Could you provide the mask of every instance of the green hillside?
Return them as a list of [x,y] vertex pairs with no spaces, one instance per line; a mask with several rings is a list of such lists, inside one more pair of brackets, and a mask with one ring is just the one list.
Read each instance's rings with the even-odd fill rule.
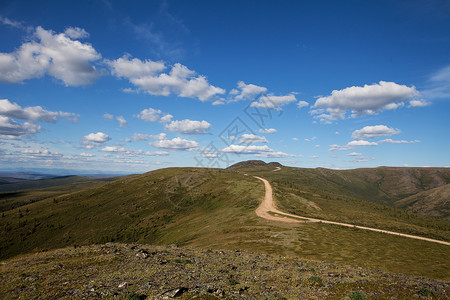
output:
[[66,176],[56,177],[48,179],[29,180],[13,183],[8,184],[0,185],[0,192],[17,191],[21,190],[40,189],[58,186],[75,183],[89,182],[93,182],[97,181],[102,182],[108,182],[113,181],[118,179],[120,177],[96,178],[92,178],[81,176],[72,175],[74,176]]
[[99,178],[91,178],[79,176],[65,176],[48,179],[34,180],[29,180],[18,183],[15,183],[0,185],[0,212],[3,213],[7,211],[21,206],[64,194],[90,188],[96,187],[118,179],[121,177]]
[[415,234],[450,241],[450,222],[443,219],[423,216],[364,200],[348,186],[344,187],[326,178],[320,170],[282,167],[280,171],[274,172],[274,166],[232,170],[187,168],[162,169],[139,175],[130,176],[101,186],[46,199],[7,211],[2,215],[0,230],[1,259],[24,253],[76,245],[86,245],[110,242],[134,242],[159,245],[175,244],[206,249],[244,249],[259,252],[307,258],[449,280],[448,246],[351,228],[317,223],[287,224],[260,219],[254,212],[264,194],[264,185],[258,180],[245,174],[262,176],[270,181],[274,189],[274,196],[279,208],[293,213]]
[[446,184],[429,190],[418,193],[395,202],[395,206],[401,208],[406,209],[410,211],[422,214],[434,216],[444,218],[450,221],[450,184]]

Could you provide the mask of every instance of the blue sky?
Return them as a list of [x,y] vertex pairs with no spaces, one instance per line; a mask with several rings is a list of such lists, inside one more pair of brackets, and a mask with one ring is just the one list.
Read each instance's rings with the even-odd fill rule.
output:
[[240,160],[259,159],[300,167],[352,168],[386,166],[449,166],[450,58],[450,5],[447,1],[134,1],[13,1],[0,4],[0,170],[50,169],[54,172],[84,172],[137,173],[164,167],[179,166],[225,167]]

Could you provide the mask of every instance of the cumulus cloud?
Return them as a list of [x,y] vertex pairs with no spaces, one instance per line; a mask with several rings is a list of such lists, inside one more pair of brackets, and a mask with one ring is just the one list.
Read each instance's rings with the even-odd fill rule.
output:
[[411,100],[409,103],[408,107],[421,107],[428,106],[430,103],[428,101],[422,100]]
[[165,129],[170,132],[176,132],[184,134],[193,135],[204,134],[208,131],[211,126],[211,124],[206,121],[198,121],[187,119],[179,121],[176,120],[171,122],[164,125]]
[[190,140],[184,139],[177,137],[175,137],[177,138],[160,140],[150,143],[150,145],[154,147],[168,150],[179,151],[192,151],[198,149],[199,145],[197,142]]
[[259,130],[260,133],[265,133],[272,134],[277,132],[277,130],[273,128],[264,129],[262,128],[260,129]]
[[316,140],[316,136],[311,137],[313,138],[305,138],[304,141],[309,142]]
[[112,120],[114,117],[113,115],[108,113],[104,113],[103,116],[103,118]]
[[33,149],[24,149],[26,150],[22,150],[21,153],[26,155],[26,156],[31,158],[46,159],[55,159],[62,158],[63,156],[61,153],[57,152],[52,152],[46,149],[45,150]]
[[[64,118],[73,122],[77,122],[78,115],[71,113],[59,111],[58,112],[46,110],[39,106],[29,107],[22,107],[16,103],[10,101],[6,99],[0,99],[0,139],[19,139],[30,136],[41,131],[41,126],[34,123],[37,122],[55,123],[59,118]],[[25,120],[20,122],[16,120]]]
[[84,30],[86,29],[75,27],[69,27],[67,28],[66,28],[65,32],[64,32],[67,37],[74,39],[80,39],[87,38],[89,37],[89,33]]
[[165,151],[157,151],[153,152],[145,152],[144,155],[149,156],[165,156],[169,155],[169,152]]
[[156,121],[165,122],[169,122],[173,117],[172,115],[163,113],[162,111],[158,109],[149,108],[141,111],[136,117],[142,120],[149,122],[158,122]]
[[262,153],[254,155],[258,157],[273,158],[283,158],[290,157],[294,157],[297,155],[293,155],[282,152],[277,152],[273,151],[275,152]]
[[115,118],[117,119],[116,120],[119,122],[119,126],[122,127],[127,127],[128,122],[127,122],[123,116],[119,116]]
[[267,88],[259,86],[252,84],[245,84],[245,82],[241,81],[239,81],[237,85],[237,89],[235,89],[231,90],[229,94],[233,96],[232,101],[253,100],[254,100],[259,96],[266,93],[267,92]]
[[144,61],[136,58],[131,59],[130,55],[126,55],[116,60],[107,60],[106,63],[110,66],[112,74],[120,78],[126,78],[135,86],[140,90],[152,95],[161,95],[166,96],[173,94],[182,97],[193,98],[197,98],[202,102],[211,100],[215,100],[215,96],[226,93],[224,89],[209,84],[205,76],[197,75],[195,71],[189,69],[184,65],[177,63],[170,67],[166,66],[164,62],[156,62],[148,59]]
[[29,79],[42,77],[47,74],[62,81],[67,86],[80,86],[92,84],[100,75],[100,73],[92,63],[100,59],[101,55],[88,43],[82,43],[74,38],[78,30],[78,36],[83,35],[83,29],[72,29],[67,32],[57,34],[50,30],[46,30],[41,27],[37,27],[33,33],[32,40],[24,43],[17,49],[10,53],[0,53],[0,82],[9,83],[20,83]]
[[290,103],[297,101],[295,94],[292,93],[287,95],[281,96],[276,96],[272,94],[266,95],[267,96],[262,96],[257,100],[259,101],[255,101],[250,104],[251,107],[262,108],[268,109],[281,110],[281,107]]
[[373,115],[385,110],[391,110],[403,106],[405,101],[410,100],[420,94],[414,86],[409,87],[405,85],[401,85],[391,82],[380,81],[378,84],[366,85],[362,87],[356,86],[350,87],[340,90],[333,90],[330,96],[322,97],[318,98],[314,105],[314,109],[310,112],[314,117],[321,120],[322,122],[329,123],[333,120],[344,119],[347,113],[351,112],[351,117],[355,117],[363,115]]
[[100,132],[96,132],[98,133],[91,133],[87,135],[82,138],[82,145],[84,145],[86,149],[91,149],[95,147],[97,147],[111,139],[107,134]]
[[281,152],[274,151],[274,150],[270,148],[266,145],[261,146],[253,145],[240,145],[232,144],[225,148],[220,150],[220,152],[224,153],[237,154],[254,155],[258,157],[274,158],[279,157],[289,157],[294,156],[296,155],[292,155]]
[[301,108],[309,106],[309,103],[305,101],[300,101],[297,103],[297,107],[301,109]]
[[266,145],[261,146],[253,145],[237,145],[233,144],[221,150],[221,152],[227,153],[242,154],[257,154],[268,153],[275,152]]
[[246,144],[261,143],[268,143],[267,139],[264,137],[252,134],[243,134],[240,138],[239,142],[242,144]]
[[352,152],[350,153],[348,153],[347,156],[361,156],[362,154],[363,153]]
[[389,139],[385,139],[380,141],[379,142],[379,143],[383,143],[398,144],[404,144],[417,143],[421,141],[417,140],[410,141],[402,140],[395,140]]
[[80,115],[60,111],[56,112],[46,110],[39,106],[29,107],[22,108],[21,106],[16,103],[12,103],[7,99],[0,99],[0,115],[5,117],[19,119],[34,122],[38,121],[51,123],[55,122],[60,118],[64,118],[75,122]]
[[7,117],[0,115],[0,139],[7,139],[11,140],[15,139],[19,139],[30,136],[37,133],[41,131],[41,126],[34,124],[29,122],[19,123]]
[[341,150],[350,150],[354,148],[354,147],[365,146],[376,146],[379,144],[376,142],[371,142],[364,140],[354,140],[352,141],[351,141],[345,145],[338,145],[336,144],[330,145],[329,151]]
[[93,157],[94,155],[93,154],[82,152],[84,153],[79,153],[78,156],[85,157]]
[[357,157],[353,158],[355,159],[347,160],[349,162],[354,162],[358,163],[361,162],[365,162],[369,161],[374,160],[374,158],[370,158],[362,156]]
[[352,133],[352,138],[355,139],[362,139],[373,138],[383,136],[389,136],[394,135],[400,133],[400,130],[388,127],[389,126],[383,125],[376,125],[374,126],[366,126],[362,129],[356,130]]
[[160,140],[167,139],[167,134],[163,133],[162,133],[155,135],[148,134],[134,133],[133,136],[133,140],[136,141],[146,141],[150,139],[155,139]]

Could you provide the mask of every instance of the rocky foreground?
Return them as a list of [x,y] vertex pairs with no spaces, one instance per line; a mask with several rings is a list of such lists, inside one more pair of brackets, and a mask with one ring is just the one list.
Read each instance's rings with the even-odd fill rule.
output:
[[108,298],[121,299],[311,299],[448,299],[450,295],[450,283],[408,276],[295,258],[265,255],[238,250],[230,251],[205,250],[185,248],[130,244],[107,244],[79,247],[74,247],[20,256],[0,262],[0,299],[77,299],[81,298],[88,299]]

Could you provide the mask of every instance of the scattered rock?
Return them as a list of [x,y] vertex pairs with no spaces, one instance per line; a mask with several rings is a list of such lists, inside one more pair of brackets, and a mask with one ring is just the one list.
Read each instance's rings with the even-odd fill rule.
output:
[[179,288],[172,289],[165,291],[159,295],[162,299],[166,299],[175,298],[180,296],[184,293],[190,289],[183,287],[181,287]]
[[136,253],[136,257],[140,258],[145,259],[149,257],[149,253],[145,250],[141,249],[139,249],[137,255]]

